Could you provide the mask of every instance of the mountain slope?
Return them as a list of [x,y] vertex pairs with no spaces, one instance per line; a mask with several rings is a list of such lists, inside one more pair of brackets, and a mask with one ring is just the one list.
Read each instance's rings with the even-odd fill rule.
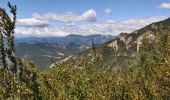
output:
[[157,38],[159,33],[162,33],[160,34],[169,33],[170,35],[170,18],[163,21],[153,23],[143,28],[128,34],[126,33],[122,33],[114,39],[111,41],[105,43],[105,44],[98,46],[94,49],[90,49],[78,54],[74,56],[72,56],[61,61],[57,62],[50,67],[54,67],[57,64],[62,64],[66,66],[73,66],[78,67],[83,66],[87,63],[91,63],[97,66],[102,66],[103,69],[109,70],[116,66],[119,67],[124,67],[128,66],[131,62],[132,60],[136,59],[136,57],[140,51],[140,48],[144,41],[151,41]]
[[[113,40],[95,48],[90,49],[76,55],[68,57],[65,59],[52,65],[51,68],[44,73],[45,81],[49,83],[48,86],[45,91],[49,93],[47,96],[51,94],[57,93],[56,98],[60,97],[66,99],[71,99],[69,98],[78,99],[89,99],[124,100],[134,99],[137,100],[169,100],[170,96],[170,26],[170,19],[152,24],[144,28],[132,33],[128,34],[121,34]],[[48,88],[50,85],[53,88]]]

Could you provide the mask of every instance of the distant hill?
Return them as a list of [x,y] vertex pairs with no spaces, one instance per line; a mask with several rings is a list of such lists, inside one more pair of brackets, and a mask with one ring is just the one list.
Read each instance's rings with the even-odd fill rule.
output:
[[65,37],[19,37],[15,39],[15,45],[17,53],[17,55],[27,61],[28,60],[32,60],[39,65],[41,69],[45,69],[49,67],[51,64],[57,61],[67,57],[83,51],[87,49],[91,48],[92,40],[93,39],[96,46],[104,43],[113,39],[114,37],[115,36],[105,35],[93,35],[85,36],[72,34]]
[[85,51],[80,53],[73,56],[71,56],[61,61],[59,61],[53,64],[51,67],[54,67],[55,65],[62,64],[66,66],[70,66],[81,67],[85,65],[87,64],[85,63],[91,63],[96,65],[97,66],[102,66],[103,69],[108,71],[114,67],[125,67],[132,63],[132,60],[136,59],[137,55],[138,57],[138,52],[142,51],[140,49],[140,48],[144,41],[151,41],[155,39],[158,37],[158,33],[164,34],[165,32],[170,34],[170,18],[159,22],[153,23],[141,29],[135,31],[131,33],[122,33],[116,37],[111,41],[105,43],[93,49],[89,49]]

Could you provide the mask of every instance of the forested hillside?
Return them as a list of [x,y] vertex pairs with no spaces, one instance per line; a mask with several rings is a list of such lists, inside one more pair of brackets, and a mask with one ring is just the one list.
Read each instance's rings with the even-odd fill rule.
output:
[[[111,99],[116,99],[120,100],[125,99],[140,99],[138,100],[145,99],[165,99],[165,100],[170,98],[170,37],[170,30],[169,26],[170,22],[170,19],[168,19],[163,21],[149,25],[144,28],[132,33],[128,34],[120,34],[117,38],[112,41],[98,47],[96,47],[71,57],[63,61],[57,63],[51,66],[52,68],[44,74],[50,77],[54,82],[49,82],[54,85],[56,81],[59,84],[55,90],[62,90],[58,93],[66,99],[70,98],[77,99],[102,99],[106,100]],[[129,45],[124,43],[121,39],[124,35],[125,41],[130,40],[127,38],[132,37],[132,39],[129,43]],[[137,47],[138,45],[136,41],[140,39],[141,39],[139,48]],[[117,46],[113,45],[117,40]],[[158,28],[152,29],[153,25]],[[129,49],[126,49],[126,46],[129,46]],[[56,87],[54,86],[53,89]]]
[[143,100],[147,99],[152,100],[170,100],[170,29],[169,27],[170,23],[170,19],[165,20],[157,23],[154,23],[142,29],[132,33],[128,34],[120,34],[117,38],[98,47],[93,46],[93,48],[52,65],[51,68],[43,72],[38,69],[38,66],[31,61],[24,62],[23,60],[16,56],[15,52],[14,41],[15,32],[14,32],[16,20],[16,7],[8,3],[12,17],[7,12],[4,8],[0,8],[0,62],[0,99],[5,100],[73,100],[131,100]]

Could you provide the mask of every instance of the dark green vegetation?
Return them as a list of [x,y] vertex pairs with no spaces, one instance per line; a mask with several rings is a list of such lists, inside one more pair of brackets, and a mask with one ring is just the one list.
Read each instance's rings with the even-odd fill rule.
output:
[[46,71],[42,72],[39,71],[37,66],[34,63],[30,62],[25,63],[19,58],[15,56],[15,52],[13,43],[16,14],[16,7],[9,4],[10,9],[11,7],[11,12],[14,16],[12,21],[4,9],[0,8],[0,16],[1,20],[0,27],[1,31],[0,36],[0,51],[1,56],[0,79],[0,99],[9,99],[16,100],[21,99],[32,100],[71,100],[95,100],[93,99],[100,100],[126,100],[124,99],[141,100],[147,99],[150,100],[170,100],[170,27],[170,19],[165,20],[161,22],[155,23],[135,32],[128,34],[122,34],[112,41],[98,47],[94,47],[84,52],[78,54],[64,61],[59,62]]
[[113,39],[113,36],[105,35],[88,35],[90,36],[74,35],[72,35],[74,34],[63,37],[24,37],[16,38],[15,41],[15,46],[17,55],[22,58],[27,60],[30,59],[34,61],[40,68],[42,70],[48,69],[49,66],[53,63],[69,56],[83,51],[91,47],[91,41],[93,37],[95,40],[95,45],[99,45],[104,43]]

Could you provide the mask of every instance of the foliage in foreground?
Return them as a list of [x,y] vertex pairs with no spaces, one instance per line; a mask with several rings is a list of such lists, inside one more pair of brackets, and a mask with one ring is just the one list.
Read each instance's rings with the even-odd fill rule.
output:
[[0,99],[9,99],[16,100],[21,99],[48,100],[65,99],[78,100],[76,99],[84,100],[89,99],[87,100],[99,99],[103,100],[114,99],[118,100],[129,99],[137,99],[141,100],[146,99],[156,99],[160,100],[162,99],[166,100],[170,99],[170,35],[167,30],[163,30],[162,33],[157,33],[157,34],[154,40],[148,40],[144,41],[139,53],[135,60],[131,61],[130,65],[122,69],[115,67],[109,71],[102,70],[102,68],[97,66],[90,63],[83,63],[86,65],[74,67],[70,66],[57,66],[45,72],[39,72],[36,65],[33,62],[25,63],[15,55],[14,44],[13,45],[15,23],[16,19],[16,6],[9,5],[12,14],[15,16],[11,19],[3,8],[0,9],[1,20],[0,29],[0,47],[1,58],[0,77]]
[[71,67],[57,66],[42,74],[44,81],[41,81],[42,87],[42,92],[45,99],[49,98],[54,99],[54,98],[63,99],[83,99],[81,100],[88,99],[100,99],[105,100],[112,99],[116,99],[120,100],[125,99],[132,99],[136,100],[137,99],[141,100],[146,99],[156,99],[160,100],[162,99],[166,100],[170,99],[170,34],[164,33],[166,34],[159,34],[152,42],[148,41],[145,41],[141,48],[141,50],[137,58],[132,63],[132,64],[125,68],[120,72],[114,68],[111,72],[106,72],[99,67],[97,67],[94,65],[88,65],[88,64],[84,67]]

